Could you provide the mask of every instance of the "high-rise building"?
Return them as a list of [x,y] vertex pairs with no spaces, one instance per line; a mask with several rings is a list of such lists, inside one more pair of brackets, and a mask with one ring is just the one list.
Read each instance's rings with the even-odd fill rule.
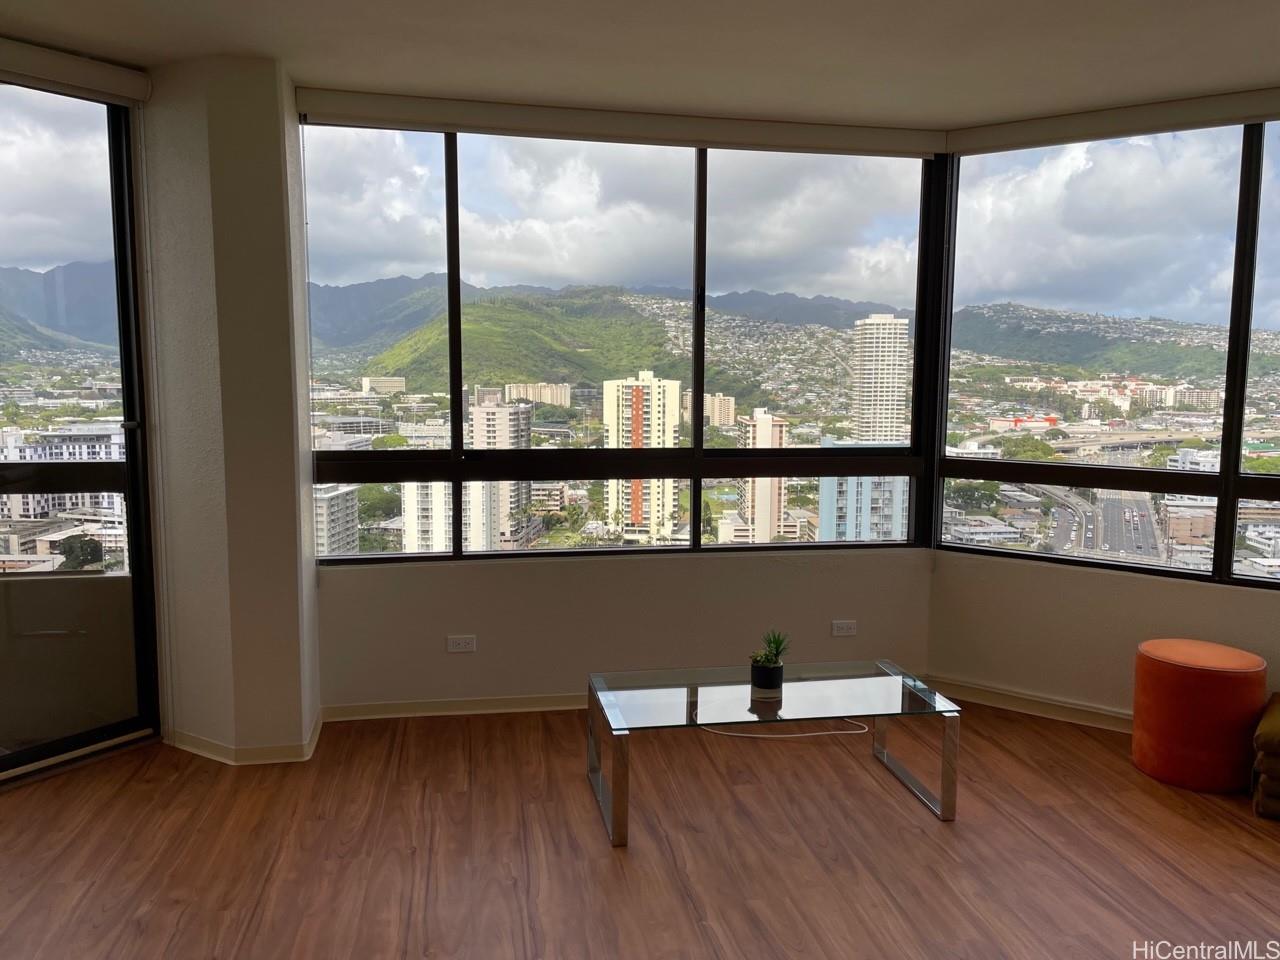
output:
[[[773,542],[781,537],[786,513],[786,481],[783,476],[739,478],[736,482],[738,498],[737,516],[749,532],[748,542],[757,543]],[[770,414],[763,408],[756,408],[750,417],[737,417],[737,445],[739,449],[780,448],[785,446],[787,421],[780,417]]]
[[[825,541],[869,542],[907,540],[909,532],[909,478],[898,476],[826,476],[819,479],[819,519],[818,540]],[[855,446],[857,442],[823,437],[822,447]]]
[[[667,448],[677,446],[679,441],[680,381],[657,378],[653,371],[642,370],[634,378],[603,382],[603,413],[606,446],[613,448]],[[617,479],[608,481],[606,503],[609,523],[619,525],[624,541],[647,543],[671,539],[678,517],[678,482],[672,478],[656,479]]]
[[[474,449],[529,449],[532,444],[532,406],[528,404],[476,403],[469,410],[470,446]],[[489,483],[495,490],[497,512],[486,524],[497,531],[499,550],[526,547],[534,531],[534,523],[529,510],[532,502],[530,481],[500,480]]]
[[358,485],[329,483],[314,486],[313,493],[315,541],[316,556],[359,554],[359,524]]
[[571,385],[567,383],[550,383],[540,382],[536,383],[506,384],[504,388],[504,399],[508,404],[523,400],[535,403],[550,404],[566,407],[571,405]]
[[[911,366],[911,355],[907,319],[885,314],[873,314],[855,322],[852,362],[855,405],[852,415],[855,435],[847,440],[825,436],[820,440],[823,447],[844,447],[906,443],[909,439],[907,405]],[[827,476],[819,481],[819,539],[826,541],[869,541],[906,540],[909,530],[910,486],[907,477]]]
[[[704,394],[703,403],[703,416],[706,425],[721,428],[729,428],[734,426],[736,415],[736,402],[735,397],[718,392],[714,394]],[[681,413],[683,422],[692,423],[692,390],[686,388],[682,395],[682,408]]]
[[852,364],[855,404],[853,415],[855,440],[863,444],[899,444],[909,441],[909,424],[907,411],[908,391],[911,369],[911,350],[908,334],[908,320],[887,314],[873,314],[854,323]]
[[[463,548],[468,551],[493,551],[526,547],[537,531],[539,522],[532,511],[531,481],[497,480],[463,483],[462,514]],[[441,482],[407,482],[402,485],[403,539],[405,552],[449,552],[452,548],[452,505],[449,484]],[[467,425],[467,445],[474,449],[526,449],[531,446],[532,406],[525,404],[509,405],[493,401],[494,393],[488,392],[482,395],[485,402],[469,405]]]
[[503,403],[504,392],[502,387],[488,387],[476,385],[474,389],[473,405],[499,405]]

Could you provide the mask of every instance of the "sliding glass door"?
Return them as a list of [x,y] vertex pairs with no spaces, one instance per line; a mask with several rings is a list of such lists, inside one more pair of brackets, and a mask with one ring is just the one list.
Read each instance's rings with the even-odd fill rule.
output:
[[128,109],[0,83],[0,779],[157,730],[154,624],[132,230],[129,122]]

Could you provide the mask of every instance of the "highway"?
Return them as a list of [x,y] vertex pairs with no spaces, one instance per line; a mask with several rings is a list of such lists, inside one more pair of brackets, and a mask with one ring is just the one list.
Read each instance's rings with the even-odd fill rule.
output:
[[1035,491],[1050,497],[1058,503],[1051,511],[1051,526],[1047,538],[1054,551],[1066,555],[1080,555],[1125,562],[1163,562],[1161,536],[1156,526],[1153,506],[1147,494],[1122,491],[1100,491],[1096,505],[1060,488],[1034,487]]

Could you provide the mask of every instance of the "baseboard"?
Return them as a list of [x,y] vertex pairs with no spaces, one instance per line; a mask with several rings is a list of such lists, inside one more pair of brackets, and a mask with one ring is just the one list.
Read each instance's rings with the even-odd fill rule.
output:
[[1085,702],[1048,696],[1033,692],[938,675],[931,675],[922,679],[947,697],[1010,710],[1035,716],[1128,733],[1132,732],[1132,718],[1129,713]]
[[246,765],[305,761],[310,759],[318,742],[323,723],[321,718],[317,716],[307,743],[251,747],[237,747],[180,731],[170,731],[164,741],[170,745],[204,757],[230,765]]
[[427,716],[436,716],[585,709],[586,693],[521,696],[343,704],[326,706],[321,710],[324,722]]

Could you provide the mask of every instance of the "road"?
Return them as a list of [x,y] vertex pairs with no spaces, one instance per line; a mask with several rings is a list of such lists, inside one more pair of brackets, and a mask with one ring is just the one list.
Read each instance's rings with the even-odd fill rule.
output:
[[1156,525],[1153,506],[1147,494],[1121,491],[1100,491],[1096,505],[1059,488],[1037,487],[1036,491],[1049,496],[1059,504],[1051,509],[1051,525],[1047,540],[1055,552],[1067,555],[1081,555],[1130,562],[1162,562],[1161,537]]

